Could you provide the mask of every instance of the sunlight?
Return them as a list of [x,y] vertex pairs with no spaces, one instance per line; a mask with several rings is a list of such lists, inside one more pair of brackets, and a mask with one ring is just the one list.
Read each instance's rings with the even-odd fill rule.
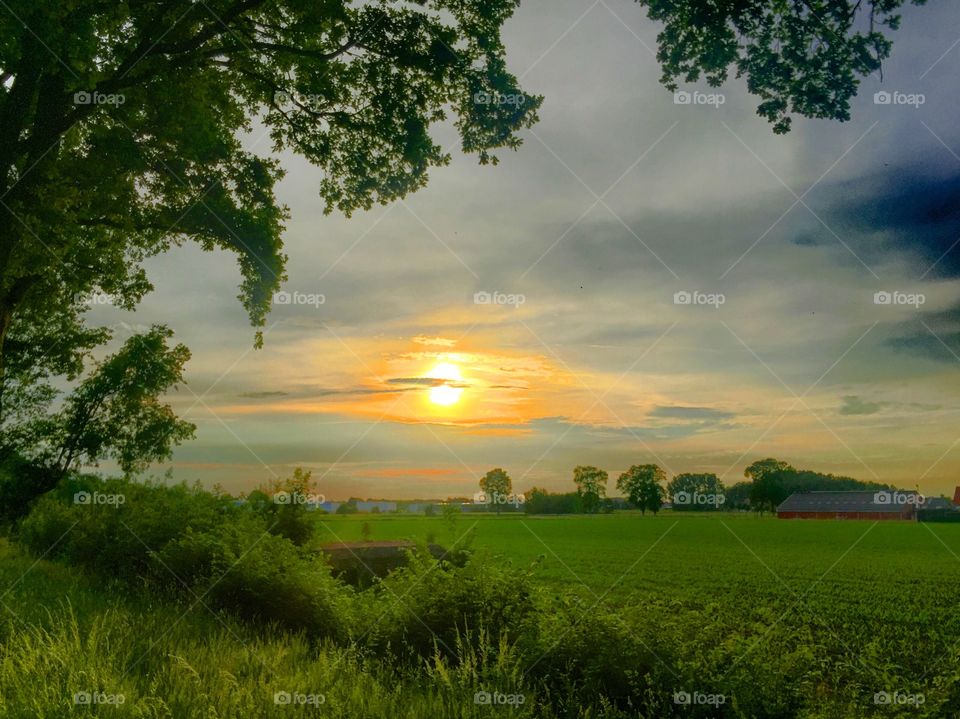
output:
[[463,392],[462,387],[452,386],[448,382],[461,382],[462,378],[459,368],[455,364],[444,362],[435,366],[427,376],[433,379],[445,381],[444,383],[430,388],[428,394],[430,401],[436,405],[445,406],[450,406],[459,401]]

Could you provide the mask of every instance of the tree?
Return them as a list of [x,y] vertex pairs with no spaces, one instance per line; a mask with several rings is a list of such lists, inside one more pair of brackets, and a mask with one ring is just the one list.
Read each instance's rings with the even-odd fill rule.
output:
[[[450,119],[459,132],[462,150],[477,154],[481,163],[496,163],[495,148],[518,148],[517,131],[534,123],[541,98],[525,94],[507,68],[499,29],[515,8],[516,0],[425,0],[419,3],[274,0],[172,0],[162,3],[40,2],[9,0],[0,14],[0,386],[7,370],[33,356],[41,372],[61,374],[105,338],[82,327],[87,296],[105,292],[116,305],[132,309],[151,287],[142,262],[176,245],[195,240],[203,250],[227,249],[239,261],[241,300],[254,327],[262,327],[273,293],[284,279],[283,226],[288,212],[275,201],[274,186],[283,173],[277,161],[246,149],[240,134],[263,127],[276,151],[293,150],[326,172],[319,189],[327,210],[349,213],[400,198],[426,184],[430,168],[447,164],[451,156],[432,140],[431,125]],[[48,359],[43,353],[56,339],[61,342]]]
[[795,471],[788,463],[771,458],[756,461],[747,467],[744,472],[744,476],[752,480],[752,486],[750,494],[750,505],[761,513],[767,509],[773,511],[790,494],[784,488],[785,475]]
[[[790,114],[847,121],[850,117],[850,100],[857,92],[861,78],[880,70],[893,45],[885,32],[898,30],[901,17],[897,12],[906,0],[746,0],[710,2],[703,0],[637,0],[648,9],[648,17],[665,24],[658,37],[658,58],[663,68],[662,83],[674,92],[680,82],[695,82],[703,75],[709,85],[716,87],[725,82],[732,67],[738,77],[745,77],[748,90],[761,99],[756,112],[773,124],[774,133],[787,133],[791,126]],[[909,0],[912,5],[924,5],[927,0]]]
[[617,481],[617,488],[626,495],[631,503],[641,509],[642,514],[649,510],[656,514],[662,505],[665,493],[662,483],[666,481],[666,474],[658,465],[652,464],[645,465],[634,465],[620,475]]
[[451,503],[446,503],[441,506],[442,517],[449,530],[452,542],[456,540],[457,536],[457,524],[461,512],[461,508],[459,504]]
[[64,408],[58,413],[37,423],[33,430],[38,441],[35,457],[54,469],[59,476],[82,465],[96,466],[106,458],[114,459],[126,475],[139,471],[152,462],[167,459],[172,455],[172,448],[193,436],[195,426],[176,417],[169,405],[162,402],[160,396],[183,382],[183,366],[190,356],[189,350],[181,344],[168,348],[167,341],[173,334],[167,327],[157,325],[144,334],[130,337],[119,350],[99,364],[93,373],[81,382],[66,400]]
[[580,495],[576,492],[562,493],[551,493],[545,489],[534,487],[524,494],[525,499],[524,506],[525,512],[529,514],[573,514],[582,511],[582,504]]
[[749,502],[752,486],[752,482],[742,481],[735,483],[731,486],[724,489],[725,500],[724,507],[729,510],[749,509]]
[[668,493],[671,499],[674,510],[683,511],[712,511],[720,509],[725,503],[726,499],[724,487],[715,473],[682,473],[675,476],[668,485]]
[[[296,466],[291,477],[272,480],[265,490],[260,490],[260,494],[266,495],[269,501],[264,505],[259,495],[253,508],[266,517],[269,533],[285,537],[298,545],[304,545],[312,538],[315,524],[307,515],[308,504],[317,504],[321,497],[313,492],[314,486],[311,472]],[[256,493],[251,493],[251,501]]]
[[512,491],[512,480],[505,470],[500,468],[496,468],[489,471],[480,479],[479,484],[487,504],[493,503],[498,514]]
[[595,513],[599,508],[602,500],[606,494],[606,484],[608,480],[608,472],[592,466],[577,466],[574,470],[574,482],[577,487],[577,493],[580,497],[582,510],[587,513]]

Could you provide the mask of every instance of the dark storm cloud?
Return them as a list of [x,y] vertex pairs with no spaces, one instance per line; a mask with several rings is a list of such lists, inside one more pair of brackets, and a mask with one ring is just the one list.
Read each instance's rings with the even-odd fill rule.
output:
[[[931,278],[950,278],[960,276],[960,175],[954,167],[945,168],[943,158],[930,157],[919,163],[874,167],[870,173],[854,181],[829,186],[827,191],[832,197],[843,198],[842,202],[834,201],[826,214],[828,223],[866,257],[879,259],[893,254],[914,258],[919,275]],[[829,244],[830,238],[821,231],[815,232],[802,231],[792,237],[792,243],[802,246]]]

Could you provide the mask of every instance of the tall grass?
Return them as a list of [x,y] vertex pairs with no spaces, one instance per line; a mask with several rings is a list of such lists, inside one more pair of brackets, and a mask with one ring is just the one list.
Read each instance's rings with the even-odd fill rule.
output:
[[[363,657],[351,648],[309,641],[305,636],[270,626],[257,629],[226,615],[213,615],[200,604],[188,611],[143,596],[119,597],[76,572],[46,561],[35,563],[4,540],[0,542],[0,585],[12,588],[2,601],[6,608],[0,623],[0,716],[12,719],[51,719],[72,716],[147,717],[179,719],[308,716],[374,718],[474,717],[491,716],[492,707],[475,704],[475,693],[486,688],[504,692],[519,691],[519,666],[506,647],[493,654],[464,652],[465,660],[454,665],[437,655],[404,677],[372,657]],[[88,692],[123,698],[123,704],[77,705],[73,695]],[[275,694],[323,695],[323,705],[276,704]],[[532,695],[523,706],[509,710],[512,717],[534,717]]]

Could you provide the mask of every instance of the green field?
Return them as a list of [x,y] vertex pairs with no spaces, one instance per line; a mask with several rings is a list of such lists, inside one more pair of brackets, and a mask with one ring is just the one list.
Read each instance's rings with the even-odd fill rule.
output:
[[[460,515],[454,527],[441,518],[364,515],[318,517],[318,541],[360,540],[363,523],[369,524],[371,540],[433,538],[447,548],[470,532],[475,549],[520,567],[532,566],[535,578],[551,589],[577,588],[587,607],[602,603],[619,611],[628,625],[657,625],[678,642],[703,642],[703,652],[721,644],[731,672],[761,654],[772,660],[792,655],[797,661],[809,661],[812,684],[826,692],[837,690],[851,698],[850,716],[860,716],[859,703],[871,704],[875,692],[925,693],[927,704],[953,690],[960,668],[960,526],[953,524],[851,521],[787,521],[744,514],[699,515],[667,512],[653,517],[630,513],[596,516],[549,517]],[[885,715],[897,712],[895,707],[877,707]]]
[[[390,515],[312,516],[317,528],[314,542],[400,539],[431,540],[448,548],[470,543],[478,559],[527,571],[540,591],[571,609],[568,617],[599,617],[578,631],[564,620],[550,630],[576,654],[599,652],[612,640],[610,661],[620,662],[622,646],[614,635],[629,635],[647,649],[657,683],[649,689],[662,708],[652,713],[605,712],[541,714],[533,704],[536,689],[523,684],[530,661],[506,653],[489,665],[472,659],[456,666],[438,658],[399,672],[388,662],[340,644],[245,622],[185,595],[182,605],[94,578],[61,564],[27,556],[10,543],[0,542],[0,580],[3,586],[0,626],[0,716],[225,717],[335,716],[340,717],[661,717],[865,717],[904,716],[951,717],[960,715],[960,619],[960,526],[893,522],[783,521],[742,514],[615,515],[551,517],[460,515],[455,519]],[[526,691],[530,704],[521,708],[477,706],[472,699],[477,689],[510,685]],[[726,703],[712,714],[707,708],[675,706],[670,697],[675,691],[724,693]],[[99,687],[127,696],[124,706],[76,706],[70,699],[75,692]],[[277,706],[274,693],[292,689],[322,691],[323,708]],[[406,616],[420,579],[395,596],[385,594],[383,607],[394,605],[393,621]],[[884,692],[902,703],[877,704],[875,696]]]

